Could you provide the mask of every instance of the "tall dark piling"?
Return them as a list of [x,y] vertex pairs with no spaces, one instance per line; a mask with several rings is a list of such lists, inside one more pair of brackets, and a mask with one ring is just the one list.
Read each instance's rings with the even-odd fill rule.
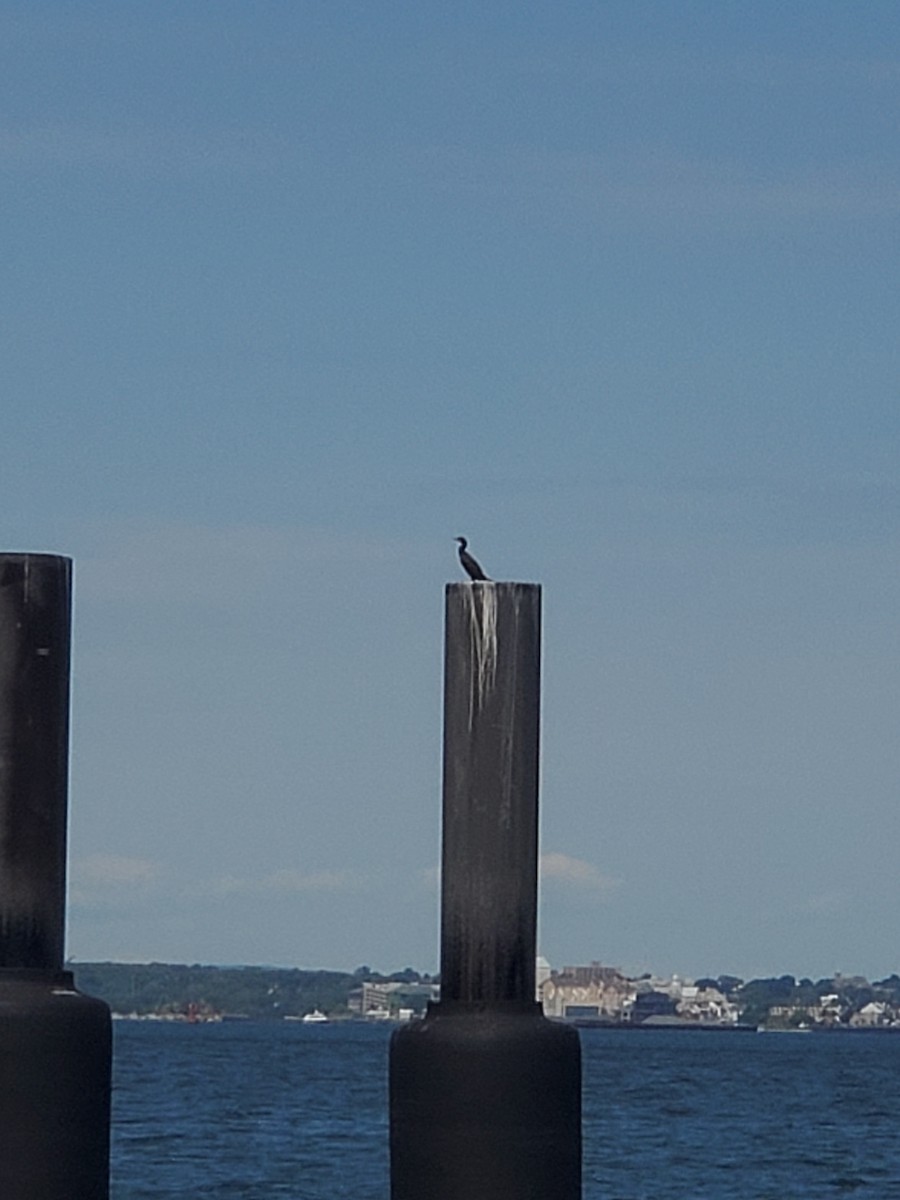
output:
[[108,1200],[111,1048],[108,1006],[75,991],[72,974],[64,969],[64,945],[71,604],[71,561],[63,557],[39,554],[0,554],[0,1196],[5,1200]]
[[535,997],[540,669],[540,587],[515,583],[459,583],[446,589],[441,947],[441,1001],[431,1005],[425,1018],[395,1032],[390,1053],[391,1200],[578,1200],[581,1195],[581,1065],[577,1030],[546,1020]]

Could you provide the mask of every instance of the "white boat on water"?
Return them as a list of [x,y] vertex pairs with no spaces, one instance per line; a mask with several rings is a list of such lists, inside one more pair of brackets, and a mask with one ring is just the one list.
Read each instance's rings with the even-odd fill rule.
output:
[[313,1011],[306,1014],[302,1017],[302,1023],[307,1024],[315,1024],[328,1023],[328,1017],[318,1009],[314,1009]]

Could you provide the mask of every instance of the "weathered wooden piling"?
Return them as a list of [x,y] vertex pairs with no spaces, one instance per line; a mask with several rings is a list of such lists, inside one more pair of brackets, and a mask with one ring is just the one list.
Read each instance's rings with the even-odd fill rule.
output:
[[76,992],[71,973],[64,969],[64,944],[71,606],[71,561],[65,557],[39,554],[0,554],[0,1196],[5,1200],[108,1200],[111,1051],[110,1020],[107,1005]]
[[541,593],[539,585],[483,582],[448,585],[446,589],[441,947],[441,1001],[431,1005],[424,1020],[398,1030],[392,1038],[390,1061],[391,1196],[397,1200],[577,1200],[581,1195],[581,1065],[577,1030],[546,1020],[535,1000]]

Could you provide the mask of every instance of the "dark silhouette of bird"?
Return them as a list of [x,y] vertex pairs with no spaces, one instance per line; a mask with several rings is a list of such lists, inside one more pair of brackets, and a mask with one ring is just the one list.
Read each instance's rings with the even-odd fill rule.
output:
[[469,576],[472,581],[490,581],[489,577],[484,573],[480,565],[474,557],[467,552],[467,539],[463,537],[458,537],[455,539],[459,544],[458,554],[460,563]]

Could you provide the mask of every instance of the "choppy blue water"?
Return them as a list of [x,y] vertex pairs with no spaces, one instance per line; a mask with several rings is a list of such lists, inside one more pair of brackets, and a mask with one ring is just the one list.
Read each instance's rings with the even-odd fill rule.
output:
[[[900,1036],[859,1033],[844,1035],[764,1035],[705,1032],[584,1030],[584,1200],[794,1200],[900,1200]],[[118,1022],[116,1028],[112,1200],[270,1200],[281,1197],[293,1200],[388,1200],[387,1028],[348,1024],[322,1026],[237,1024],[187,1026]]]

